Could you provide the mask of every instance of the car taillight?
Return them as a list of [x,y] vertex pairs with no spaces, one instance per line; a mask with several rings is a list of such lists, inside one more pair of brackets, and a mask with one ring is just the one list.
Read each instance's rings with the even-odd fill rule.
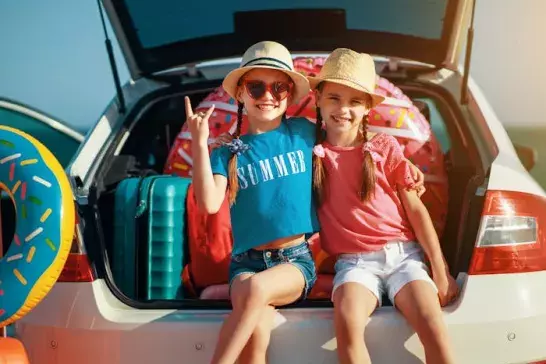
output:
[[546,198],[521,192],[505,191],[487,191],[480,228],[469,270],[470,275],[488,274],[519,273],[546,270],[546,238],[545,234],[546,216]]
[[94,280],[92,272],[87,255],[86,254],[70,253],[63,269],[58,279],[58,282],[91,282]]
[[92,282],[94,279],[93,273],[87,256],[82,250],[81,240],[81,236],[79,232],[79,218],[76,213],[75,227],[71,250],[63,269],[57,281],[60,282]]

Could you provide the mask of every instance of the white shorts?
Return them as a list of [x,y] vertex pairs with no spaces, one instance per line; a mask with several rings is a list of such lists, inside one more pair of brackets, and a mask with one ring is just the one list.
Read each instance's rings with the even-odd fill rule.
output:
[[341,254],[336,262],[335,269],[336,273],[332,293],[332,301],[335,290],[340,286],[346,283],[359,283],[371,291],[378,298],[378,305],[382,306],[382,298],[385,292],[394,306],[394,296],[408,283],[417,280],[422,280],[430,283],[437,293],[437,289],[430,276],[428,268],[424,262],[424,253],[420,245],[414,242],[389,242],[381,249],[375,252],[348,254]]

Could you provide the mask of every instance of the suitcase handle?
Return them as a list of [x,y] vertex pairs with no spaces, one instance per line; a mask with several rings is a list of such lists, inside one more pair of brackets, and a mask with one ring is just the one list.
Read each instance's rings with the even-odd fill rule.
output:
[[151,191],[151,185],[156,179],[164,177],[173,177],[170,175],[154,175],[141,178],[141,182],[139,188],[139,198],[137,204],[135,215],[136,219],[140,217],[144,214],[148,207],[149,196]]
[[149,176],[151,177],[142,178],[139,188],[139,196],[136,209],[135,216],[137,218],[141,217],[148,207],[148,201],[150,190],[150,186],[157,177],[158,176]]

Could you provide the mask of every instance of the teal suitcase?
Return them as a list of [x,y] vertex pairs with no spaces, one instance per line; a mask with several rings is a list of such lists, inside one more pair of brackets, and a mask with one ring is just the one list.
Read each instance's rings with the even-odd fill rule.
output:
[[115,193],[114,237],[112,266],[115,283],[127,297],[141,300],[174,299],[183,298],[181,275],[185,262],[184,249],[186,239],[186,196],[191,179],[167,175],[153,175],[155,176],[128,178],[119,183]]

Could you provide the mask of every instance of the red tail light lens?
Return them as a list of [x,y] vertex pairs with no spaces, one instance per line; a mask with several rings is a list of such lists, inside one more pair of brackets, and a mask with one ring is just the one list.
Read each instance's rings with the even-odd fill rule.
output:
[[83,253],[80,248],[81,240],[80,242],[79,225],[79,217],[76,212],[75,225],[72,246],[66,262],[58,280],[58,282],[91,282],[95,279],[91,268],[87,254]]
[[88,258],[86,254],[70,253],[64,267],[58,280],[58,282],[91,282],[94,280],[92,271],[89,262]]
[[535,195],[520,192],[504,191],[487,191],[481,225],[469,270],[470,275],[487,274],[518,273],[546,270],[546,239],[544,233],[546,221],[546,198]]

